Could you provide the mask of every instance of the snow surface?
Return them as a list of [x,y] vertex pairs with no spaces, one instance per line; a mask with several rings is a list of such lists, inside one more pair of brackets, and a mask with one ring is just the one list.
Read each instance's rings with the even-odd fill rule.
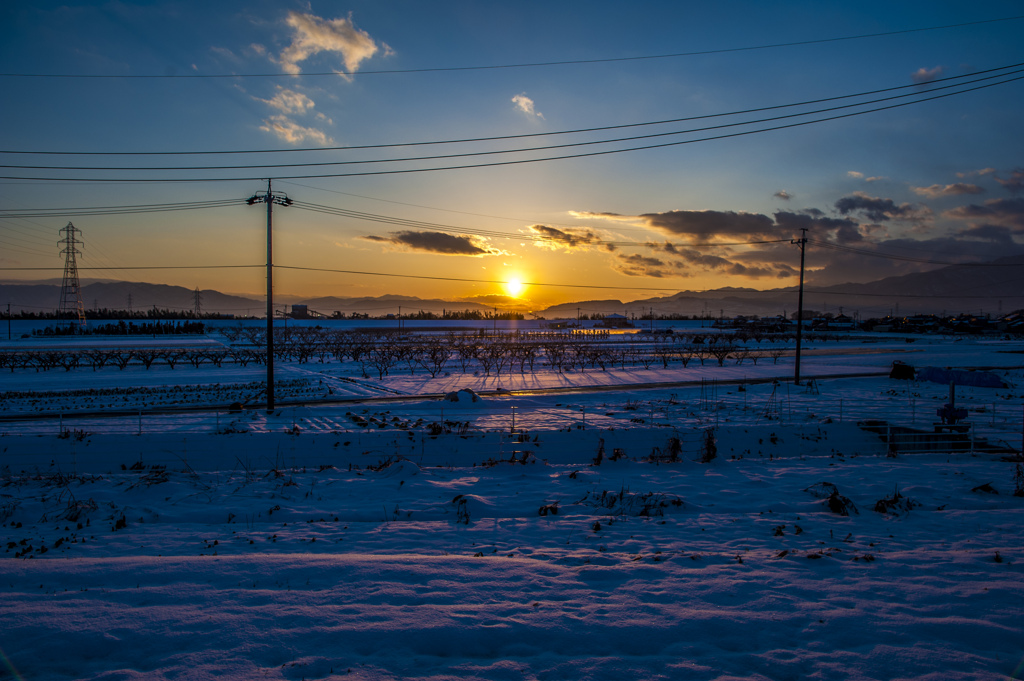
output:
[[[826,345],[807,355],[804,375],[819,377],[814,390],[791,384],[792,360],[740,365],[531,374],[358,377],[341,365],[284,365],[281,377],[307,380],[295,389],[295,399],[385,396],[392,400],[286,406],[269,415],[260,410],[168,412],[159,405],[222,405],[230,392],[260,378],[261,367],[142,368],[4,373],[0,390],[59,391],[54,396],[5,399],[2,414],[48,417],[0,424],[0,678],[25,679],[793,679],[1024,679],[1024,497],[1016,496],[1023,405],[1020,342],[914,342]],[[867,417],[929,430],[949,388],[884,378],[893,357],[918,365],[996,367],[1010,389],[958,388],[957,403],[968,408],[976,439],[1002,448],[888,455],[885,436],[856,427]],[[467,387],[484,396],[481,402],[446,403],[439,396]],[[119,389],[91,403],[64,390]],[[714,429],[717,457],[703,464],[708,429]],[[856,508],[844,516],[831,510],[839,496]],[[115,407],[143,412],[99,417]]]

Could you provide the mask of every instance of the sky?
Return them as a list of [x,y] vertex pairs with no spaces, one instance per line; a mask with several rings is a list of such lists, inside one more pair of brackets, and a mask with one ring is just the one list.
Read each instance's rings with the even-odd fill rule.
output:
[[[984,261],[1024,252],[1024,147],[1019,116],[1024,100],[1020,3],[883,2],[572,3],[256,2],[243,3],[125,2],[19,3],[9,8],[0,32],[0,159],[0,279],[26,281],[61,277],[60,231],[70,220],[81,232],[82,277],[155,282],[259,296],[265,289],[266,209],[245,200],[268,187],[294,201],[274,210],[275,292],[309,297],[402,294],[531,310],[573,300],[636,299],[723,287],[766,289],[797,285],[801,252],[791,241],[807,230],[806,277],[811,286],[866,281],[938,267],[935,263]],[[172,206],[189,210],[111,213],[96,206]]]

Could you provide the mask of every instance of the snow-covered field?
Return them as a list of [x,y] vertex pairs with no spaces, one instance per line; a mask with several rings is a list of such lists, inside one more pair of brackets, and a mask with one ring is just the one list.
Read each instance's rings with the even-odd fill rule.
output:
[[[1024,470],[1019,460],[1024,394],[1019,341],[899,341],[818,344],[805,354],[803,376],[816,378],[814,388],[792,385],[792,358],[741,365],[594,370],[429,377],[397,371],[383,380],[365,379],[341,364],[288,363],[281,367],[284,406],[272,413],[222,409],[261,378],[262,367],[166,367],[6,373],[1,375],[0,506],[0,679],[338,678],[375,679],[1024,679],[1024,495]],[[856,427],[867,418],[929,431],[949,387],[886,378],[893,358],[920,366],[992,367],[1011,387],[956,389],[974,428],[952,451],[889,452],[885,434]],[[484,395],[480,401],[428,399],[464,387]]]

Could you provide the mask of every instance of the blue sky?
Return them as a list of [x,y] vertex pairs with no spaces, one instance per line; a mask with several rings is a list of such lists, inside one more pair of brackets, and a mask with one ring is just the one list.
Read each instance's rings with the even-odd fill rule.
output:
[[[1021,14],[1019,3],[689,3],[425,3],[380,1],[340,3],[27,3],[9,8],[0,39],[5,104],[0,109],[0,149],[9,152],[93,152],[248,151],[389,144],[545,133],[728,113],[910,85],[911,100],[986,71],[1024,62],[1020,19],[849,40],[727,52],[721,50],[883,33],[1005,18]],[[283,265],[450,278],[624,287],[619,290],[530,286],[518,291],[494,284],[281,270],[276,277],[279,292],[312,296],[399,293],[535,307],[579,298],[631,298],[724,286],[771,288],[796,284],[797,249],[789,243],[710,246],[787,239],[809,226],[808,281],[819,284],[869,280],[931,267],[917,260],[964,261],[1019,253],[1024,223],[1024,147],[1019,126],[1024,80],[945,98],[791,129],[626,153],[487,168],[274,181],[295,201],[385,217],[383,223],[292,207],[277,210],[275,261]],[[112,268],[87,274],[258,294],[263,272],[252,270],[119,270],[117,266],[255,264],[264,262],[262,209],[243,200],[266,185],[257,178],[418,168],[497,160],[482,156],[454,160],[270,169],[150,171],[5,169],[0,185],[0,267],[60,267],[56,231],[70,219],[84,232],[83,266]],[[860,102],[865,98],[743,116],[581,134],[405,148],[187,156],[83,156],[4,153],[4,165],[147,167],[316,163],[486,151],[666,132]],[[237,204],[208,210],[120,215],[32,215],[30,209],[193,202],[226,199]],[[415,72],[408,71],[708,52],[669,58],[513,68]],[[691,134],[562,150],[579,153],[701,137]],[[0,279],[59,277],[59,273],[7,270]],[[94,178],[153,179],[174,177],[192,182],[97,182]],[[556,153],[531,151],[501,158],[530,158]],[[289,74],[275,77],[216,77],[240,74]],[[72,74],[104,78],[34,77]]]

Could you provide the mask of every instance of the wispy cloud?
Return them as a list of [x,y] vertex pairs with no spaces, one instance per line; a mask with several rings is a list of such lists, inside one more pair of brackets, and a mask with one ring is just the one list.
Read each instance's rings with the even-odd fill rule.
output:
[[944,68],[941,66],[937,66],[930,69],[926,68],[921,68],[911,74],[911,79],[914,83],[921,84],[933,81],[941,77],[944,72]]
[[784,190],[781,190],[774,193],[773,196],[782,200],[788,201],[793,197],[790,193]]
[[658,278],[663,278],[667,276],[685,276],[660,259],[636,254],[619,255],[613,263],[613,269],[628,276],[634,276]]
[[273,97],[269,99],[255,98],[280,111],[285,114],[304,114],[315,106],[315,102],[309,97],[303,94],[277,85],[277,91]]
[[928,187],[912,187],[912,191],[919,195],[934,198],[949,196],[980,194],[984,193],[985,189],[975,184],[965,183],[956,183],[947,185],[934,184]]
[[536,110],[534,101],[524,93],[521,93],[512,97],[511,101],[515,104],[516,108],[530,116],[535,116],[542,119],[544,118],[543,114]]
[[1011,172],[1010,177],[1005,179],[997,176],[995,179],[998,183],[1013,194],[1015,195],[1023,190],[1024,190],[1024,169],[1018,168]]
[[384,244],[394,248],[448,255],[480,256],[503,254],[500,250],[489,247],[485,241],[474,237],[460,236],[440,232],[418,231],[399,231],[386,236],[369,235],[360,237],[365,240]]
[[[544,237],[544,240],[532,242],[539,248],[553,250],[575,250],[600,244],[602,240],[596,232],[586,229],[559,229],[545,225],[535,224],[527,228],[535,235]],[[614,250],[614,246],[605,245],[606,250]]]
[[286,72],[294,74],[302,73],[299,63],[319,53],[335,53],[341,55],[346,71],[355,72],[365,60],[370,59],[379,49],[376,43],[367,32],[356,28],[350,18],[326,19],[310,14],[299,13],[291,11],[285,21],[293,32],[291,44],[281,53],[279,61]]
[[983,176],[993,174],[997,172],[995,168],[988,167],[990,168],[986,168],[974,171],[960,172],[959,171],[956,176],[962,179],[977,176]]
[[314,128],[302,126],[283,115],[276,115],[264,120],[264,125],[260,126],[260,130],[271,133],[287,143],[294,144],[309,140],[322,145],[333,144],[333,139],[320,130]]

